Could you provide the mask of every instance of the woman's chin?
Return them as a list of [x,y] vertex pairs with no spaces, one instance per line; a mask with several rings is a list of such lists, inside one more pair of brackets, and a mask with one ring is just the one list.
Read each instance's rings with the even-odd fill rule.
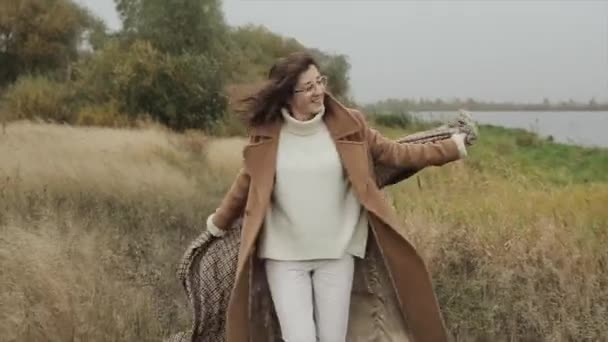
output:
[[316,114],[320,112],[323,108],[323,103],[313,103],[315,104],[311,105],[310,110],[311,113]]

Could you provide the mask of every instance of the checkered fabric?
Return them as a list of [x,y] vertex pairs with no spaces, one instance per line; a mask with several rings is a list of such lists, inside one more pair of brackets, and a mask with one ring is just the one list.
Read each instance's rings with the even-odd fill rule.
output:
[[178,267],[177,275],[184,288],[192,309],[192,327],[190,332],[178,334],[167,340],[173,342],[184,342],[188,341],[197,342],[224,342],[225,314],[236,272],[239,245],[240,221],[221,238],[216,238],[205,230],[189,245],[184,254]]

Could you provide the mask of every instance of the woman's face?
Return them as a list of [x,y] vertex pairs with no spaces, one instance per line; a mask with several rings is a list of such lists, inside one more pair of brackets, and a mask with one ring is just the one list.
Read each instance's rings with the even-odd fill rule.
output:
[[325,87],[327,80],[325,76],[322,76],[316,66],[312,65],[300,75],[293,92],[292,96],[288,102],[292,113],[297,113],[303,116],[310,116],[318,113],[323,109]]

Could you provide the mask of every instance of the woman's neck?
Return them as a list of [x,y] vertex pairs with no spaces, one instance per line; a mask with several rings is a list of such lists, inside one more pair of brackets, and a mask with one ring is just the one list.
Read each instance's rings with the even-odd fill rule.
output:
[[313,134],[321,129],[323,125],[324,108],[318,113],[314,115],[308,120],[300,120],[290,113],[288,109],[284,108],[281,111],[285,121],[284,120],[285,129],[290,132],[297,135],[309,135]]
[[300,121],[308,121],[313,118],[314,114],[308,113],[310,114],[303,114],[298,111],[294,111],[293,109],[290,109],[291,116],[297,120]]

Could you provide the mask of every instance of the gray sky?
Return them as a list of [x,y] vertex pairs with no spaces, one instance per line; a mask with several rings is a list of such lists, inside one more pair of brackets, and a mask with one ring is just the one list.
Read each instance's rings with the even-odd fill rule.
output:
[[[455,97],[499,101],[540,102],[545,96],[552,101],[568,100],[587,101],[593,97],[602,101],[608,101],[608,1],[419,1],[397,0],[388,1],[352,0],[319,1],[311,0],[223,0],[225,18],[230,26],[237,26],[251,23],[264,25],[274,32],[297,39],[306,46],[318,48],[326,52],[344,54],[349,56],[352,93],[357,101],[366,102],[392,97],[418,97],[451,99]],[[75,0],[90,8],[107,22],[110,28],[117,29],[120,25],[112,0]]]

